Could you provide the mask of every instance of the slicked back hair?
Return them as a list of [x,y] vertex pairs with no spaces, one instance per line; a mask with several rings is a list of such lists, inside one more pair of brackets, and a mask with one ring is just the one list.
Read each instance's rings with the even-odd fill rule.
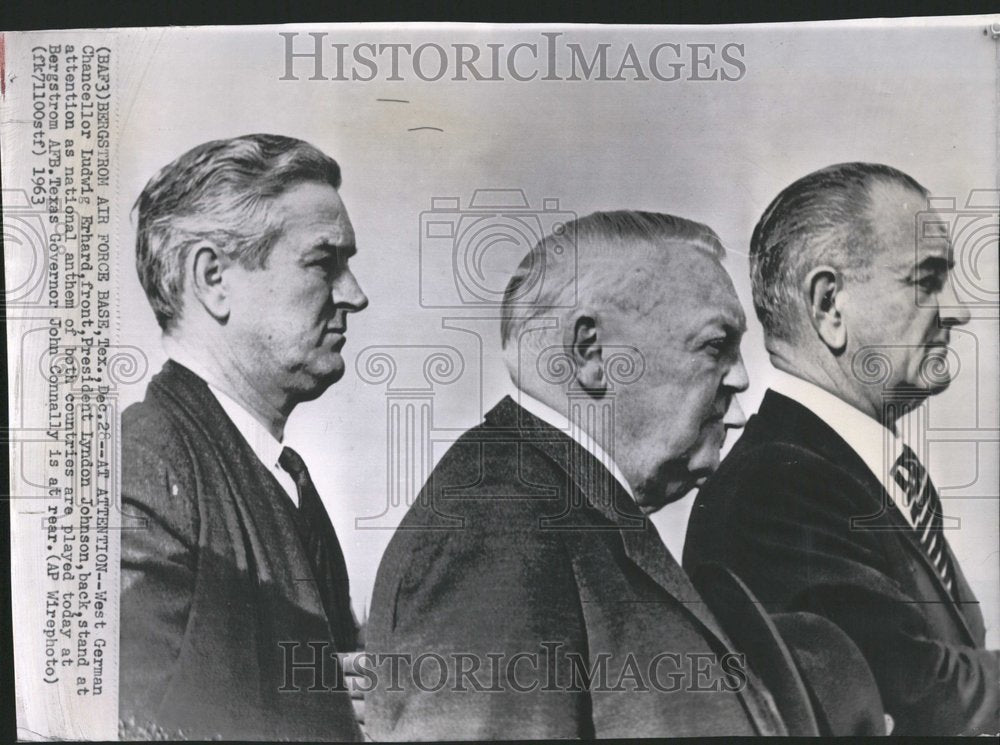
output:
[[784,189],[765,210],[752,234],[749,257],[751,281],[755,311],[767,337],[793,341],[806,311],[798,302],[799,288],[810,270],[821,264],[827,264],[850,276],[864,278],[874,258],[883,248],[878,229],[871,216],[873,186],[877,184],[895,185],[915,192],[926,198],[928,191],[910,176],[890,166],[856,162],[833,165],[805,176]]
[[136,261],[139,278],[161,328],[168,329],[181,313],[185,261],[191,246],[205,240],[249,269],[263,267],[282,227],[268,210],[273,200],[289,188],[301,182],[320,182],[339,189],[342,175],[336,161],[302,140],[270,134],[252,134],[234,138],[208,142],[191,149],[155,174],[146,185],[132,209],[137,213]]
[[[593,213],[566,224],[563,235],[575,236],[575,251],[565,250],[565,241],[551,234],[542,238],[522,260],[507,286],[501,308],[501,338],[504,348],[517,339],[526,322],[544,312],[571,305],[576,294],[576,302],[585,302],[593,293],[614,297],[620,304],[654,302],[658,299],[632,298],[626,285],[635,279],[626,271],[608,271],[608,263],[594,260],[621,256],[624,266],[629,251],[639,247],[646,248],[670,242],[681,242],[718,260],[724,256],[725,250],[716,233],[704,224],[665,213],[621,210]],[[525,283],[540,282],[540,290],[526,301],[522,297]]]

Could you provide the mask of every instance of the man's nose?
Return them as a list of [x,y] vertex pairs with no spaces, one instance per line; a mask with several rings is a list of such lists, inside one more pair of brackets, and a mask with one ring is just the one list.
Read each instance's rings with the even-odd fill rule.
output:
[[745,426],[747,422],[746,416],[738,400],[737,396],[733,395],[731,399],[728,407],[723,419],[723,425],[727,428],[741,428]]
[[971,314],[967,306],[960,301],[954,288],[954,276],[950,276],[946,282],[939,300],[939,309],[941,325],[948,326],[964,325],[970,320]]
[[735,362],[728,370],[722,381],[723,385],[728,388],[738,392],[744,392],[749,386],[749,380],[747,371],[741,354],[738,352]]
[[356,278],[351,271],[347,269],[338,279],[333,286],[331,294],[335,305],[353,312],[361,311],[368,305],[369,301]]

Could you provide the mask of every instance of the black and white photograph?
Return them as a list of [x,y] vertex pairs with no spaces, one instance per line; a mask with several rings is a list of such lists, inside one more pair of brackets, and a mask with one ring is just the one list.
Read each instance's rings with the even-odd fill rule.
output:
[[365,23],[15,31],[0,34],[0,129],[7,354],[11,594],[18,740],[454,741],[679,737],[1000,735],[1000,136],[1000,16],[956,16],[790,23],[679,25]]

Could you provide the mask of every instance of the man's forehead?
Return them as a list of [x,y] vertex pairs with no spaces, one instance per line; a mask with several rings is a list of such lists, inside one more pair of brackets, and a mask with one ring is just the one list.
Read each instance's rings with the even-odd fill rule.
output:
[[892,251],[888,263],[911,266],[929,258],[937,258],[950,262],[952,258],[952,247],[950,237],[950,225],[946,217],[928,207],[926,197],[916,190],[897,184],[873,185],[871,217],[880,236],[883,247]]
[[688,315],[694,324],[701,326],[714,324],[737,331],[742,333],[746,331],[746,315],[735,293],[731,290],[716,292],[709,296],[698,296],[692,299],[686,306]]
[[352,224],[338,193],[331,185],[315,182],[302,182],[291,187],[274,200],[274,210],[281,221],[286,232],[294,232],[304,236],[311,245],[354,246],[355,236]]
[[702,327],[713,324],[731,329],[743,333],[746,329],[746,316],[735,290],[731,277],[719,259],[703,251],[689,249],[694,255],[688,264],[690,272],[678,276],[680,281],[678,297],[680,311],[689,318],[693,325]]
[[929,210],[918,214],[915,223],[915,232],[916,240],[923,252],[934,253],[945,255],[950,255],[952,249],[951,236],[951,224],[948,218],[935,210]]
[[953,248],[950,235],[951,231],[950,225],[944,217],[934,212],[921,212],[913,216],[908,224],[900,225],[896,233],[895,248],[892,263],[907,267],[917,265],[930,259],[939,260],[950,264],[953,260]]

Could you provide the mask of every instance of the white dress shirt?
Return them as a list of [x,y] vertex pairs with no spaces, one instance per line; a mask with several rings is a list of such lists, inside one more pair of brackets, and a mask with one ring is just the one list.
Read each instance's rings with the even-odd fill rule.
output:
[[904,442],[897,432],[886,427],[868,415],[817,385],[774,368],[770,373],[768,379],[771,389],[801,404],[832,428],[858,455],[884,487],[912,528],[913,520],[909,507],[908,497],[892,477],[892,467],[903,452]]
[[210,383],[209,388],[256,456],[271,472],[295,505],[298,506],[298,489],[291,475],[279,465],[279,459],[284,446],[281,441],[277,440],[257,419],[240,404]]
[[262,423],[242,405],[220,390],[201,366],[181,349],[165,341],[164,344],[171,359],[190,370],[204,380],[226,414],[240,433],[250,448],[260,461],[272,474],[297,508],[299,501],[297,487],[292,476],[279,465],[279,459],[284,446],[282,442],[274,437]]
[[509,394],[513,400],[533,415],[572,438],[603,465],[634,500],[634,495],[629,484],[611,456],[576,422],[572,422],[565,416],[544,403],[515,388]]

